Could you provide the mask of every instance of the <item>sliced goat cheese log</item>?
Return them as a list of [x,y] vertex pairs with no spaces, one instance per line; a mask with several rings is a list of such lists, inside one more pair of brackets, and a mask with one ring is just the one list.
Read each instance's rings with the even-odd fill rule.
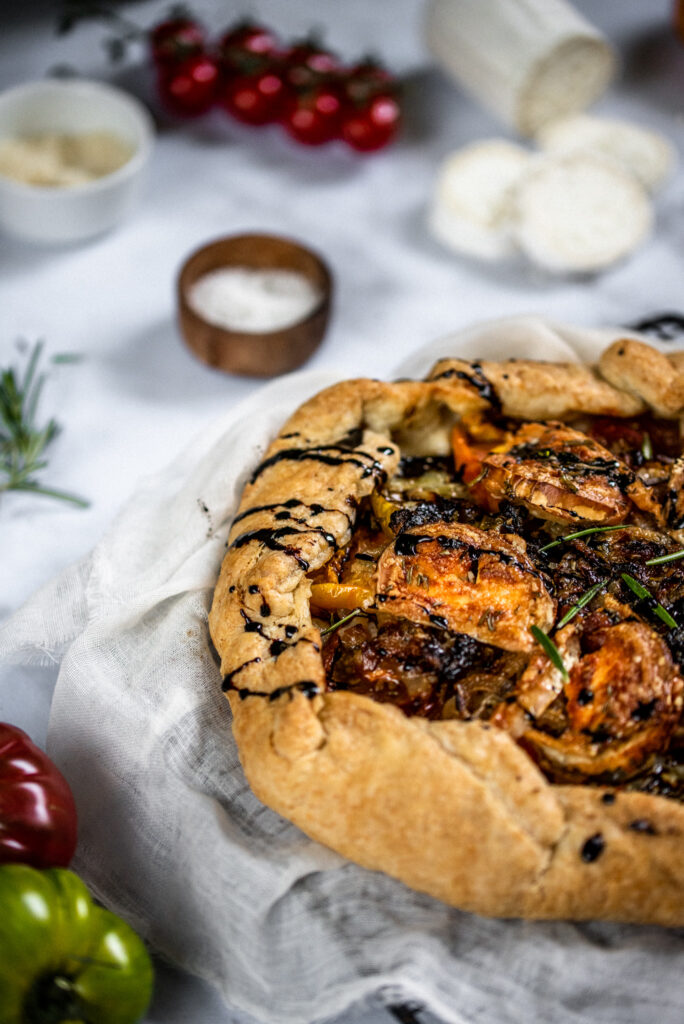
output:
[[627,121],[584,115],[575,115],[556,120],[542,127],[535,140],[542,150],[555,154],[562,154],[580,152],[601,156],[611,160],[633,173],[649,191],[653,191],[661,185],[672,171],[676,162],[676,153],[672,144],[662,135]]
[[585,109],[604,92],[616,69],[615,51],[602,34],[565,0],[428,0],[425,12],[425,40],[442,68],[507,125],[525,136],[532,136],[546,122],[563,115]]
[[558,158],[542,157],[536,166],[519,182],[515,198],[515,236],[521,248],[533,262],[552,272],[589,272],[607,267],[629,254],[646,238],[652,226],[652,207],[645,189],[632,174],[601,158],[579,154]]
[[439,170],[435,189],[428,214],[428,226],[432,233],[440,242],[454,250],[488,260],[503,259],[516,250],[511,237],[511,219],[515,187],[534,159],[526,149],[504,140],[493,139],[478,142],[460,149],[446,159]]

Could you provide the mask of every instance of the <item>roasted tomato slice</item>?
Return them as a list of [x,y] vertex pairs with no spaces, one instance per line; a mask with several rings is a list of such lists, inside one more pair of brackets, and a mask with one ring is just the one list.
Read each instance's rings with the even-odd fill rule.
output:
[[383,553],[378,564],[377,607],[391,615],[452,630],[511,651],[531,650],[535,644],[529,632],[532,624],[548,630],[554,619],[556,603],[547,589],[542,576],[527,556],[524,540],[495,534],[461,523],[438,522],[424,525],[419,532],[403,532]]
[[634,478],[629,468],[605,448],[587,436],[560,423],[537,424],[531,423],[523,426],[514,434],[503,450],[491,452],[485,456],[477,486],[496,502],[506,500],[523,505],[536,517],[564,523],[590,522],[610,524],[622,522],[630,510],[630,501],[624,492]]
[[[503,706],[493,719],[494,723],[511,730],[551,777],[558,781],[570,781],[580,778],[624,780],[641,770],[651,755],[666,748],[681,715],[684,683],[663,640],[643,622],[627,621],[609,627],[590,637],[592,651],[581,655],[578,639],[572,635],[572,627],[567,627],[554,637],[568,671],[568,678],[564,685],[559,673],[543,652],[532,658],[520,681],[517,713],[514,705]],[[562,699],[564,727],[557,736],[542,729],[544,715],[557,697]],[[534,726],[529,726],[530,717],[534,719]]]

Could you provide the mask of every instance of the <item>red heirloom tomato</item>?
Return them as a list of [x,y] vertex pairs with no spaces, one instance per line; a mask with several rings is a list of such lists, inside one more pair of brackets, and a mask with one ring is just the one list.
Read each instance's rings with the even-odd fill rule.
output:
[[242,123],[253,125],[264,125],[279,120],[283,110],[286,93],[285,85],[278,66],[269,64],[252,73],[238,74],[228,79],[221,91],[219,101],[226,111]]
[[188,58],[167,73],[161,72],[159,80],[159,92],[164,103],[172,113],[183,116],[198,116],[207,112],[216,100],[220,82],[220,73],[216,60],[206,55],[199,55]]
[[345,117],[342,129],[342,136],[347,143],[357,151],[368,152],[379,150],[392,142],[398,132],[400,121],[400,110],[397,100],[389,92],[379,94],[373,97],[368,104],[353,110]]
[[23,863],[39,868],[67,866],[74,854],[77,836],[77,820],[74,800],[66,780],[44,752],[33,743],[27,734],[17,727],[0,722],[0,863]]
[[176,18],[159,23],[150,33],[149,40],[153,60],[159,67],[166,67],[176,64],[189,57],[198,55],[203,52],[205,44],[205,33],[201,26],[196,22],[187,18]]
[[302,93],[291,101],[283,121],[283,125],[292,138],[301,143],[314,146],[324,144],[340,136],[342,122],[344,97],[341,89],[334,83],[318,85]]

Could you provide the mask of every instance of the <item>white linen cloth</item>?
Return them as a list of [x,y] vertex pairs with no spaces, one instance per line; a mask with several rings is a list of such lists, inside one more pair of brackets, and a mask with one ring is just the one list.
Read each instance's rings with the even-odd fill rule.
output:
[[[48,749],[73,787],[80,816],[80,840],[74,866],[101,900],[130,921],[162,955],[216,984],[231,1008],[267,1024],[302,1024],[336,1015],[370,997],[389,1003],[413,1001],[452,1024],[651,1024],[682,1024],[682,931],[610,925],[488,920],[456,911],[389,878],[346,862],[259,803],[245,782],[230,731],[230,711],[208,641],[207,614],[231,519],[248,473],[288,414],[309,395],[349,373],[301,372],[269,384],[233,410],[170,465],[140,488],[89,557],[50,583],[0,627],[0,657],[16,660],[56,659],[62,661],[51,714]],[[530,316],[484,324],[428,346],[398,368],[397,374],[424,374],[437,356],[524,357],[565,360],[592,358],[617,332],[562,327]]]

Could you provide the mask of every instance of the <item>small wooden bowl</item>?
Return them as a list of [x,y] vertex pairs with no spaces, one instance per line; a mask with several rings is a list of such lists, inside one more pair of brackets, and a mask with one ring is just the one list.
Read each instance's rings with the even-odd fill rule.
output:
[[[254,234],[229,237],[216,240],[193,253],[182,266],[177,283],[179,321],[183,338],[193,353],[206,364],[230,373],[270,378],[297,368],[311,356],[323,338],[329,317],[332,291],[332,274],[319,256],[293,241],[280,237]],[[229,266],[236,266],[262,270],[269,269],[291,270],[306,276],[321,293],[320,301],[305,318],[290,326],[269,332],[250,332],[228,329],[207,322],[190,306],[187,298],[190,288],[199,278],[212,271]]]

